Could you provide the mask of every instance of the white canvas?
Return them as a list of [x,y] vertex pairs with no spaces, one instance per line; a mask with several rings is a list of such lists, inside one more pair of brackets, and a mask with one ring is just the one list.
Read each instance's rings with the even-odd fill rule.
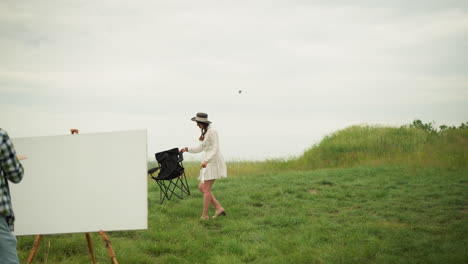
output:
[[147,135],[145,130],[119,132],[91,134],[82,134],[12,139],[18,154],[28,157],[22,161],[25,171],[23,180],[18,184],[10,184],[13,206],[16,218],[15,225],[15,235],[55,234],[85,232],[147,229]]

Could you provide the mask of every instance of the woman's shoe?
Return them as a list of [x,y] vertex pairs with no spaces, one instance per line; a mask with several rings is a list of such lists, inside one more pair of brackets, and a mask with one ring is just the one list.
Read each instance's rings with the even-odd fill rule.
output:
[[200,220],[209,220],[209,216],[201,216]]
[[224,209],[223,209],[219,211],[216,211],[214,216],[212,217],[215,218],[216,218],[222,215],[222,216],[226,216],[226,213]]

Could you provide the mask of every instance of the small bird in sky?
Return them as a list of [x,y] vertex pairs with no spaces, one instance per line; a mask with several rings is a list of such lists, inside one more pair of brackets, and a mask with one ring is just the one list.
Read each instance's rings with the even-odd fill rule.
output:
[[242,92],[242,90],[239,90],[238,93],[241,94]]

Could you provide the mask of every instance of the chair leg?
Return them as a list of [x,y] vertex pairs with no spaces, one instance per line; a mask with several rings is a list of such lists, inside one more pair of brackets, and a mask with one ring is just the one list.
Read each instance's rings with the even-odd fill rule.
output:
[[[189,195],[190,195],[190,191],[189,187],[185,173],[185,171],[182,175],[183,178],[182,183],[186,194]],[[184,186],[184,182],[185,180],[185,184]]]
[[160,183],[157,181],[156,181],[159,187],[160,199],[160,204],[162,204],[164,202],[165,192],[163,188],[164,187],[160,185],[162,184]]
[[181,176],[177,177],[173,182],[175,185],[180,191],[180,196],[175,193],[174,193],[178,198],[183,199],[184,195],[184,194],[189,195],[190,195],[189,185],[188,184],[185,174],[181,174]]
[[179,198],[183,198],[177,194],[175,190],[175,189],[177,186],[178,185],[174,183],[173,180],[166,180],[168,181],[166,184],[165,180],[159,180],[161,181],[157,181],[160,185],[160,189],[163,189],[164,195],[164,197],[168,200],[170,200],[174,194],[176,196]]
[[172,194],[168,192],[171,191],[170,188],[170,186],[168,186],[162,181],[156,180],[157,183],[160,189],[160,203],[161,205],[164,201],[164,199],[170,200],[172,196]]
[[177,179],[173,179],[169,181],[169,185],[172,186],[172,189],[170,189],[171,193],[171,196],[174,195],[180,199],[183,199],[183,197],[178,195],[176,192],[176,188],[177,188],[181,189],[180,188],[178,184],[179,180],[179,178],[175,178]]
[[[168,180],[157,180],[154,176],[153,178],[156,182],[157,183],[160,190],[160,204],[163,204],[164,200],[168,200],[169,201],[172,197],[174,195],[182,200],[185,192],[186,195],[190,195],[190,191],[187,179],[185,173],[183,172],[180,176],[174,179]],[[180,189],[180,196],[177,191],[176,188]]]

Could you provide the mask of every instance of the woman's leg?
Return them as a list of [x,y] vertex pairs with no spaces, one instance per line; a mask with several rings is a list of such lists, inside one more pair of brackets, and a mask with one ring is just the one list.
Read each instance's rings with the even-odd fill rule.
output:
[[210,192],[212,197],[211,196],[211,201],[215,207],[215,210],[218,211],[224,210],[223,208],[217,200],[212,192]]
[[211,202],[211,196],[209,192],[209,191],[211,188],[211,187],[208,183],[208,181],[204,181],[206,182],[200,182],[199,185],[198,189],[203,193],[203,207],[202,216],[203,218],[207,218],[208,216],[209,206]]
[[204,182],[204,183],[200,182],[199,186],[199,190],[203,193],[203,208],[202,217],[207,217],[208,215],[209,207],[212,202],[218,212],[219,211],[223,209],[222,207],[216,199],[211,191],[211,188],[214,183],[215,180],[209,180]]

